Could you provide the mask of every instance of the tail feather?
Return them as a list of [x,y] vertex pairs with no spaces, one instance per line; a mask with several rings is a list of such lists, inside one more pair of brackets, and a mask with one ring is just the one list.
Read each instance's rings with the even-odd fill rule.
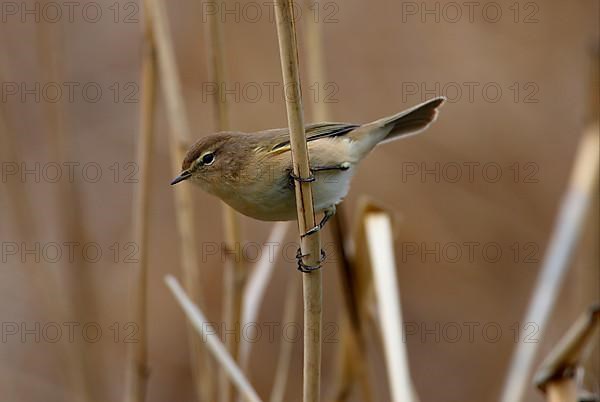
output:
[[439,97],[420,104],[414,107],[392,116],[386,117],[370,123],[360,126],[348,134],[356,143],[353,149],[357,156],[362,157],[378,144],[387,142],[418,133],[424,130],[437,119],[438,109],[445,101],[446,97]]
[[395,140],[401,137],[408,135],[416,134],[424,130],[437,119],[438,109],[445,101],[445,97],[439,97],[416,106],[410,109],[393,116],[379,120],[383,128],[389,128],[389,133],[379,142],[383,143]]

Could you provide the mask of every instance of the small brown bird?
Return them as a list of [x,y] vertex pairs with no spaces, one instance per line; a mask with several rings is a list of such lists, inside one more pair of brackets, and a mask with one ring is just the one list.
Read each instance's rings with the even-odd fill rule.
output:
[[[233,208],[246,216],[265,221],[284,221],[296,219],[295,195],[288,127],[252,133],[222,132],[201,138],[190,148],[183,162],[181,174],[172,181],[171,185],[190,179],[206,191],[218,197]],[[335,212],[335,206],[343,200],[349,190],[350,181],[358,164],[377,144],[395,140],[424,130],[436,119],[438,107],[446,100],[442,96],[395,115],[362,125],[343,123],[322,123],[307,125],[306,130],[311,169],[314,178],[313,189],[314,208],[316,212],[324,212],[323,218],[317,227],[311,229],[310,233],[320,229]]]

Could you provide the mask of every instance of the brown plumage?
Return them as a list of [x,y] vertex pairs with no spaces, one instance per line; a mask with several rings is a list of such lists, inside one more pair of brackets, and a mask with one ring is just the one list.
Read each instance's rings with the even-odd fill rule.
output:
[[[190,179],[208,192],[217,196],[242,214],[261,220],[292,220],[296,218],[295,198],[293,189],[294,181],[289,177],[292,170],[288,128],[283,128],[246,134],[238,132],[221,132],[201,138],[189,150],[182,164],[182,172],[171,184]],[[363,125],[343,123],[320,123],[307,126],[306,131],[311,167],[316,180],[313,184],[315,211],[334,212],[335,206],[346,196],[356,165],[378,144],[394,140],[424,130],[436,119],[438,107],[444,102],[444,98],[437,98],[398,114]]]

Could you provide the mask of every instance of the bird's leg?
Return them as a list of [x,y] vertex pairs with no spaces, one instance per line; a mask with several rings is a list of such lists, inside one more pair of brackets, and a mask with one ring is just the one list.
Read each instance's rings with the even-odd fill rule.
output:
[[336,209],[335,205],[331,205],[333,206],[329,207],[323,211],[324,213],[323,217],[319,223],[314,227],[310,229],[305,233],[300,236],[303,238],[313,234],[321,230],[330,218],[335,215],[336,211]]
[[309,183],[317,181],[315,177],[312,173],[315,172],[333,170],[339,170],[343,171],[348,170],[351,166],[350,162],[343,162],[337,165],[323,166],[312,167],[310,170],[312,175],[305,178],[294,175],[293,169],[289,171],[289,175],[292,180],[291,183],[293,186],[295,180],[301,183]]
[[332,170],[341,170],[343,171],[348,170],[351,166],[352,165],[348,162],[343,162],[337,165],[326,166],[322,166],[312,167],[310,170],[314,172]]

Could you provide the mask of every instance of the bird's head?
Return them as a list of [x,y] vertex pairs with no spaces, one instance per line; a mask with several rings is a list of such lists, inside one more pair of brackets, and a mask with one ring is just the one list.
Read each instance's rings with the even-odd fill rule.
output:
[[180,174],[171,181],[171,186],[190,179],[211,193],[218,193],[218,189],[236,181],[243,170],[248,150],[247,137],[240,133],[227,133],[214,134],[201,138],[189,149],[183,161]]

